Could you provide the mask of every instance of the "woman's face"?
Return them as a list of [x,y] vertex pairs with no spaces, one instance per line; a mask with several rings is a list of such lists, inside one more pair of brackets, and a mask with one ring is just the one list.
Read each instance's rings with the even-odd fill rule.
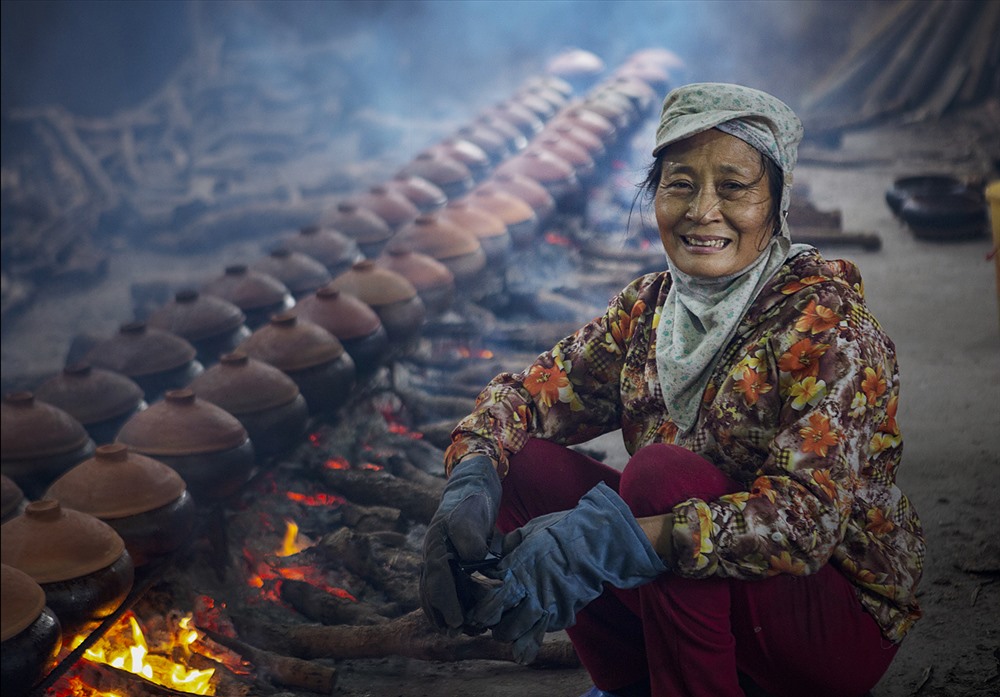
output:
[[736,273],[751,264],[766,247],[773,231],[769,221],[772,204],[768,178],[757,150],[740,139],[716,129],[710,129],[668,146],[664,149],[661,176],[654,198],[655,215],[662,244],[672,263],[681,271],[695,277],[713,278]]

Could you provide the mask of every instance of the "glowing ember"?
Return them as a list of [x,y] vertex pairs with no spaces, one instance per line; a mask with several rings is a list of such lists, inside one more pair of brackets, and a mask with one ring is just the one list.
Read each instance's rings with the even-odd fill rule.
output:
[[299,540],[299,527],[297,523],[291,520],[285,519],[286,529],[281,547],[275,554],[279,557],[288,557],[296,554],[313,545],[310,540],[307,544],[301,544]]
[[329,469],[339,470],[344,469],[350,469],[350,463],[345,459],[341,457],[334,457],[327,460],[324,466]]
[[459,357],[465,359],[474,357],[486,360],[492,359],[495,355],[493,352],[487,349],[482,349],[474,351],[470,348],[465,346],[461,346],[456,349],[456,351]]
[[321,446],[321,435],[318,433],[310,433],[307,437],[309,442],[312,446],[317,448]]
[[551,231],[544,233],[545,242],[552,245],[568,247],[572,246],[572,241],[567,237]]
[[380,471],[384,468],[382,466],[372,463],[365,463],[361,465],[361,469],[371,471]]
[[346,500],[342,497],[321,492],[312,495],[288,491],[286,494],[287,499],[309,506],[335,506],[343,504]]

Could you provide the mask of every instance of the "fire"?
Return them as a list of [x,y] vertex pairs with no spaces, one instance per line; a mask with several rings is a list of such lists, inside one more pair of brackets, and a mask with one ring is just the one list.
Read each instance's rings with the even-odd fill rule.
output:
[[311,544],[300,544],[299,539],[299,527],[297,523],[291,520],[285,519],[286,528],[281,547],[275,554],[279,557],[287,557],[292,556],[311,546]]
[[458,357],[463,359],[474,358],[472,357],[488,360],[494,358],[495,353],[487,349],[474,350],[466,346],[459,346],[456,350]]
[[550,231],[544,234],[545,242],[551,245],[567,247],[572,246],[572,242],[569,237]]
[[285,496],[290,500],[309,506],[335,506],[343,504],[346,500],[342,497],[321,492],[312,495],[288,491]]
[[334,457],[327,460],[325,464],[326,468],[335,470],[344,469],[350,469],[350,463],[345,458],[339,457]]

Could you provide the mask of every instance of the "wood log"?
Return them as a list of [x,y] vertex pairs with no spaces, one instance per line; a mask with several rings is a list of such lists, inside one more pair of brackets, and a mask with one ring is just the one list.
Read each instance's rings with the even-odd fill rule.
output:
[[367,505],[383,505],[398,508],[407,519],[427,523],[437,508],[441,493],[419,484],[399,478],[383,470],[353,469],[326,469],[323,473],[324,480],[335,491],[355,502]]
[[[75,676],[96,692],[114,694],[129,695],[129,697],[190,697],[191,693],[157,684],[140,675],[105,664],[82,659],[74,667],[73,671],[54,686],[55,694],[77,694],[69,689],[63,690],[61,686],[65,680]],[[251,694],[251,686],[244,682],[229,681],[225,694],[240,697]]]
[[348,526],[358,532],[373,532],[394,530],[398,529],[402,515],[399,509],[386,506],[363,506],[349,502],[345,502],[340,505],[341,520]]
[[387,620],[370,604],[336,596],[305,582],[286,579],[281,583],[281,598],[310,620],[328,625],[349,625],[362,626],[381,623]]
[[[487,635],[450,637],[433,629],[421,611],[417,610],[394,620],[381,624],[362,627],[346,626],[299,625],[295,626],[259,625],[245,630],[258,633],[273,649],[303,658],[358,659],[375,658],[393,655],[432,661],[489,660],[514,661],[510,644],[498,642]],[[574,668],[581,664],[572,646],[568,641],[552,640],[543,643],[532,666]]]
[[435,463],[440,474],[436,475],[430,474],[412,464],[408,458],[398,455],[391,455],[384,460],[384,467],[393,475],[419,485],[440,497],[444,487],[444,479],[443,454]]
[[328,562],[339,566],[362,578],[372,586],[386,594],[390,599],[402,605],[405,611],[417,607],[419,595],[417,584],[419,578],[422,559],[420,555],[406,548],[406,536],[392,533],[359,533],[349,529],[343,528],[325,536],[315,545],[302,553],[312,556],[320,556]]
[[337,680],[336,669],[316,662],[279,654],[257,648],[239,640],[202,627],[197,629],[213,641],[234,651],[256,666],[259,676],[265,677],[273,684],[278,686],[298,688],[325,695],[332,694]]

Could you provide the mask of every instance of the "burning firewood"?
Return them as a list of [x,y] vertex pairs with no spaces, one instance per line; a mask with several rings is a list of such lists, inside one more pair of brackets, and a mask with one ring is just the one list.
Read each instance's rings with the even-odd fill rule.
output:
[[[370,604],[337,596],[320,589],[309,583],[289,579],[283,581],[280,592],[282,600],[288,603],[304,616],[314,621],[329,625],[370,625],[384,622],[388,619],[383,616]],[[382,611],[394,614],[395,606],[385,606]]]
[[392,533],[360,533],[347,529],[340,529],[326,536],[316,545],[307,550],[305,554],[321,556],[328,561],[341,566],[386,594],[390,599],[403,605],[407,610],[416,607],[418,595],[417,582],[422,561],[420,555],[406,548],[406,536]]
[[[62,677],[55,687],[59,694],[63,693],[61,685],[72,685],[79,681],[95,692],[128,695],[132,697],[189,697],[192,693],[158,684],[146,679],[140,675],[102,663],[82,659],[74,666],[72,675]],[[240,677],[227,671],[217,669],[211,680],[217,694],[223,694],[235,697],[244,697],[253,694],[253,685],[249,679]],[[67,688],[66,694],[77,694],[71,691]]]
[[332,490],[357,503],[368,505],[379,505],[397,507],[404,516],[412,520],[426,523],[431,519],[438,505],[440,492],[423,485],[397,477],[390,473],[382,470],[345,468],[343,469],[326,469],[323,473],[323,477]]
[[397,530],[402,513],[399,509],[386,506],[363,506],[349,502],[345,502],[340,505],[341,520],[348,526],[358,532],[373,532]]

